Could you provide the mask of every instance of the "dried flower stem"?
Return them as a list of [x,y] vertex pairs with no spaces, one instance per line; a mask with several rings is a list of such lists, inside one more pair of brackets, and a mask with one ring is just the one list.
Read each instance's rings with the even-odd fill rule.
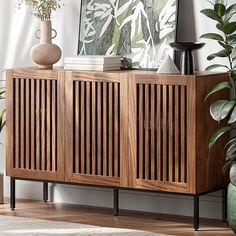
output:
[[21,8],[22,4],[29,6],[33,9],[32,11],[32,15],[33,15],[37,18],[43,21],[47,21],[51,20],[51,15],[53,11],[55,11],[65,5],[61,3],[61,0],[18,0],[17,5],[16,7],[19,9]]

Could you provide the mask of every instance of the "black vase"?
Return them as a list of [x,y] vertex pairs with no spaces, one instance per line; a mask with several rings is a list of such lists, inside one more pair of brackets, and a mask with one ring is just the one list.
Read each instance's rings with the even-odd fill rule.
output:
[[172,42],[174,43],[170,43],[170,46],[176,50],[181,52],[181,74],[185,75],[189,75],[194,74],[195,69],[193,53],[194,50],[197,50],[201,48],[205,45],[205,43],[197,42]]

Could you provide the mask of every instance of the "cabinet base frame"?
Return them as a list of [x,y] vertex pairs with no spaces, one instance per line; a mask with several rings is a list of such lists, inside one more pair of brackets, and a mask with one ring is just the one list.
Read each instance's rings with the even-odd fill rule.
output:
[[[223,221],[227,221],[227,187],[225,186],[226,187],[222,187],[209,191],[196,194],[180,193],[176,193],[159,191],[150,191],[152,192],[167,194],[182,195],[189,196],[193,197],[193,227],[196,232],[199,228],[199,200],[200,196],[206,195],[206,194],[222,190],[222,219]],[[70,183],[51,181],[39,180],[29,179],[14,177],[10,177],[10,207],[13,211],[16,207],[16,193],[15,195],[16,187],[16,180],[23,180],[30,181],[43,182],[43,201],[46,202],[48,201],[48,183],[64,184],[75,185],[90,186],[91,188],[91,185],[82,184]],[[119,212],[119,189],[114,187],[113,192],[113,212],[114,216],[118,216]],[[93,185],[92,187],[113,188],[111,187]],[[135,191],[142,191],[151,192],[149,191],[151,190],[143,190],[139,189]],[[130,190],[134,191],[134,189],[128,189],[126,190]],[[125,188],[120,188],[123,189]]]

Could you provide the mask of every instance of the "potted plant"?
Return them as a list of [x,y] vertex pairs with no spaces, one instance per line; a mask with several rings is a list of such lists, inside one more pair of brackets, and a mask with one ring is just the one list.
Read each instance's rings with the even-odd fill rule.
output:
[[[1,171],[0,173],[0,204],[4,203],[4,193],[3,189],[4,183],[4,175]],[[1,133],[6,124],[5,114],[6,110],[4,108],[1,112],[0,110],[0,133]],[[1,88],[0,89],[0,100],[5,99],[5,88],[3,87]]]
[[36,31],[35,36],[40,39],[40,43],[31,48],[31,57],[34,62],[39,65],[40,68],[48,69],[52,69],[53,65],[58,62],[61,57],[61,49],[56,45],[52,43],[52,39],[56,37],[57,33],[55,29],[52,29],[51,16],[52,18],[52,12],[60,9],[62,5],[61,0],[18,0],[16,6],[19,10],[23,3],[24,4],[32,8],[32,15],[36,17],[36,18],[40,20],[40,29]]
[[228,222],[233,231],[236,232],[236,135],[232,133],[235,129],[236,119],[236,88],[235,84],[236,78],[236,21],[233,21],[233,17],[236,13],[236,4],[229,4],[228,1],[220,0],[215,0],[215,2],[208,2],[211,4],[211,8],[202,10],[201,13],[216,22],[217,33],[207,33],[201,36],[201,38],[216,40],[223,49],[210,55],[207,58],[210,62],[216,58],[224,58],[228,61],[223,64],[213,64],[207,67],[206,70],[210,70],[218,68],[226,68],[229,74],[229,80],[218,84],[212,88],[206,98],[212,94],[223,89],[229,89],[231,92],[231,98],[228,100],[218,100],[213,103],[210,108],[210,113],[213,119],[218,122],[227,119],[227,125],[219,129],[213,134],[209,144],[209,150],[213,147],[219,138],[227,132],[231,132],[231,137],[225,148],[226,148],[225,157],[226,163],[223,169],[223,173],[229,173],[230,181],[228,189]]

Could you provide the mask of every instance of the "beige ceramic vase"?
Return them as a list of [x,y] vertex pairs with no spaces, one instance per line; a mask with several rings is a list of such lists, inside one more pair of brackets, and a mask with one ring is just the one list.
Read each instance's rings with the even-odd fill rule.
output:
[[[52,69],[54,64],[60,60],[61,56],[61,49],[56,45],[51,43],[53,38],[55,38],[57,34],[55,30],[53,28],[52,30],[51,21],[41,21],[40,24],[40,30],[36,30],[36,37],[40,39],[40,43],[32,47],[30,54],[32,59],[35,63],[39,65],[39,68],[46,69]],[[52,38],[52,33],[53,31],[55,35]],[[38,35],[40,32],[40,36]]]

